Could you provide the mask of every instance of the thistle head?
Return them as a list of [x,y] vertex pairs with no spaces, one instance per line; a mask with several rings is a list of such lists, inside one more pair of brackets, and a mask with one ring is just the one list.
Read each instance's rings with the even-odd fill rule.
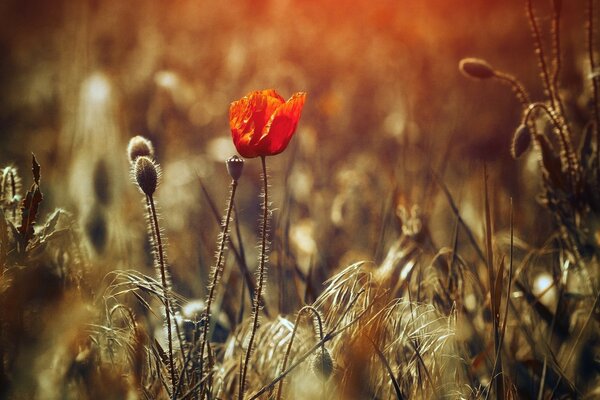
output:
[[236,155],[234,155],[227,160],[226,163],[227,170],[229,174],[234,181],[237,181],[241,176],[244,164],[244,160]]
[[154,149],[151,141],[144,137],[139,135],[130,139],[127,149],[129,159],[131,163],[135,163],[136,159],[139,157],[145,156],[150,158],[154,158]]
[[487,61],[477,58],[463,58],[459,63],[459,70],[465,75],[472,78],[481,79],[487,79],[492,78],[497,75],[494,69]]
[[160,173],[159,166],[147,156],[141,156],[136,159],[133,172],[139,187],[143,193],[149,197],[153,195],[158,184],[158,180]]

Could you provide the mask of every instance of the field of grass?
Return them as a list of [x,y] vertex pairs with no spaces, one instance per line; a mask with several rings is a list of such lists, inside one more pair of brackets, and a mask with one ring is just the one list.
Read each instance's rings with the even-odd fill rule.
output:
[[[0,399],[538,399],[600,399],[600,0],[408,0],[294,1],[288,0],[209,2],[200,0],[146,1],[8,1],[0,5],[0,230]],[[258,143],[244,136],[273,114]]]

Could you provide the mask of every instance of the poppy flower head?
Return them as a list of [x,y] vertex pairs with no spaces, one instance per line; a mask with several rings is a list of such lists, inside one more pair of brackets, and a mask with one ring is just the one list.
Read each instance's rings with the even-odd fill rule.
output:
[[285,150],[294,133],[297,126],[306,97],[306,93],[300,92],[293,95],[287,102],[271,88],[267,90],[255,91],[250,93],[241,99],[231,103],[229,111],[230,126],[234,143],[239,154],[247,158],[251,158],[259,156],[269,156],[278,154]]

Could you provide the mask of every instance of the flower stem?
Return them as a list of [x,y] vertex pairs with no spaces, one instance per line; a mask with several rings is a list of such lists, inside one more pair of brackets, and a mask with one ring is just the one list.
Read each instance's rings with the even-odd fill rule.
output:
[[[306,312],[310,311],[314,313],[316,319],[318,324],[318,329],[319,339],[322,344],[321,351],[324,352],[325,347],[323,339],[324,338],[322,321],[320,313],[314,307],[310,306],[305,306],[298,312],[290,340],[287,347],[282,366],[281,371],[286,371],[288,361],[292,346],[300,320],[301,316]],[[276,391],[276,400],[280,400],[281,398],[283,384],[285,377],[279,381]],[[313,326],[314,329],[314,323]]]
[[263,213],[261,245],[257,284],[257,288],[255,292],[253,305],[252,326],[250,337],[243,364],[240,378],[238,399],[243,400],[245,391],[246,379],[247,371],[252,351],[253,343],[255,334],[258,327],[258,322],[260,307],[260,302],[265,278],[264,276],[266,259],[267,245],[268,210],[268,184],[266,166],[266,159],[263,155],[261,158],[263,177],[263,195],[264,193],[262,208]]
[[[205,369],[203,364],[205,346],[207,345],[210,324],[211,308],[213,302],[215,298],[216,288],[223,270],[223,266],[225,247],[228,240],[229,227],[237,185],[237,180],[233,179],[231,183],[231,190],[226,212],[226,215],[223,221],[222,230],[220,237],[219,246],[216,263],[212,273],[212,279],[210,283],[208,296],[206,306],[200,351],[200,359],[202,363],[202,378],[204,378],[204,373]],[[207,370],[208,372],[210,369],[210,364]]]
[[150,207],[151,220],[154,232],[154,237],[156,240],[156,252],[155,256],[160,272],[163,291],[168,339],[168,351],[170,375],[172,387],[174,391],[176,386],[176,381],[173,356],[173,345],[170,312],[170,298],[169,287],[167,283],[165,260],[160,230],[153,197],[147,195],[147,202],[149,203]]

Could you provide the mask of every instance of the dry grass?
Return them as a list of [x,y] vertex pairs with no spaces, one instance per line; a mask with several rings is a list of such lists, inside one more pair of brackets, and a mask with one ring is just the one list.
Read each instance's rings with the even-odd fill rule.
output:
[[[405,5],[355,0],[343,19],[335,5],[254,5],[248,1],[202,8],[187,1],[172,5],[67,5],[41,18],[59,24],[18,32],[9,44],[8,70],[28,58],[45,57],[26,46],[29,39],[46,35],[52,50],[74,33],[76,45],[47,56],[59,79],[54,84],[46,71],[32,67],[27,73],[36,80],[12,84],[3,105],[1,161],[11,164],[0,171],[0,399],[167,399],[292,399],[595,398],[600,396],[600,73],[598,2],[524,1],[524,10],[511,4],[407,1]],[[261,211],[262,168],[257,160],[247,160],[241,177],[231,178],[222,162],[232,154],[225,115],[229,102],[247,90],[273,83],[288,91],[307,90],[309,99],[293,142],[283,154],[269,158],[268,196]],[[136,155],[127,160],[126,141],[139,132],[153,140],[137,139]],[[163,176],[146,174],[138,164],[155,169],[160,161]],[[507,16],[504,26],[475,16]],[[82,46],[95,55],[83,66]],[[49,109],[41,93],[60,101]],[[83,31],[95,40],[82,44]],[[105,30],[114,16],[115,32]],[[468,56],[480,50],[486,60]],[[21,8],[11,5],[16,22]],[[256,13],[256,22],[239,16]],[[23,115],[33,110],[30,126]],[[269,51],[270,61],[256,56]]]

